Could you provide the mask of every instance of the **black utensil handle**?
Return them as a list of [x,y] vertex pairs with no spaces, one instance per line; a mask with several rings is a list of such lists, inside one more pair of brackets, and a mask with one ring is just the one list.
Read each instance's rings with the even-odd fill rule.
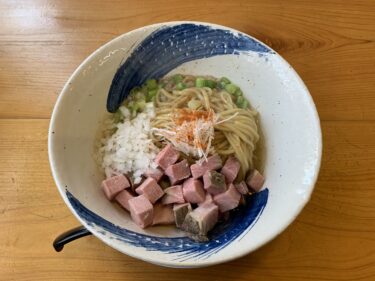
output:
[[64,248],[64,245],[79,238],[89,235],[93,234],[92,233],[82,226],[80,226],[63,233],[56,238],[53,243],[53,246],[56,251],[59,252]]

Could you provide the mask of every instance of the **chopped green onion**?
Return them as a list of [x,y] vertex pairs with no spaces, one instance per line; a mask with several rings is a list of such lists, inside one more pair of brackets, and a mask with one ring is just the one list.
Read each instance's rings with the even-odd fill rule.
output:
[[224,77],[223,76],[220,80],[220,82],[223,82],[225,84],[230,84],[231,82],[228,78]]
[[146,104],[145,100],[140,100],[135,103],[131,105],[129,103],[129,106],[128,106],[131,112],[132,112],[132,116],[136,116],[133,114],[141,111],[145,108]]
[[181,83],[184,77],[180,74],[177,74],[173,76],[173,80],[175,84],[178,84],[180,81]]
[[225,89],[225,86],[228,84],[222,81],[219,81],[218,83],[218,87],[221,89]]
[[242,105],[243,108],[248,108],[249,104],[249,102],[245,99]]
[[205,79],[200,77],[196,78],[196,83],[195,81],[196,87],[201,88],[205,86]]
[[118,110],[114,113],[113,117],[114,123],[119,123],[123,118],[123,116],[120,110]]
[[236,100],[236,103],[241,103],[246,99],[242,96],[238,96]]
[[238,96],[236,101],[236,105],[240,108],[247,108],[248,106],[248,101],[242,96]]
[[156,80],[154,79],[150,79],[146,81],[146,85],[148,90],[152,90],[158,88],[158,84]]
[[136,100],[145,99],[145,93],[144,93],[140,91],[141,92],[137,92],[135,95],[135,98]]
[[178,90],[182,90],[186,88],[186,85],[182,82],[181,82],[177,83],[178,84],[174,87]]
[[127,106],[127,108],[130,109],[128,110],[132,112],[135,111],[135,105],[134,101],[130,101]]
[[141,92],[145,94],[148,92],[148,88],[147,85],[143,85],[141,88]]
[[136,105],[136,109],[137,111],[141,111],[145,108],[146,104],[146,101],[144,100],[141,100],[137,101]]
[[239,87],[231,83],[229,85],[228,83],[225,87],[225,89],[228,93],[233,94],[237,91],[238,88]]
[[146,102],[149,102],[153,100],[156,95],[158,91],[159,90],[156,89],[148,91],[148,92],[146,96]]
[[132,88],[130,91],[130,95],[133,96],[140,91],[141,91],[141,88],[136,86],[137,87]]
[[242,90],[239,88],[235,91],[234,96],[238,96],[236,97],[241,96],[243,95],[243,94]]
[[216,87],[216,81],[212,80],[206,80],[205,82],[205,86],[206,86],[212,89]]

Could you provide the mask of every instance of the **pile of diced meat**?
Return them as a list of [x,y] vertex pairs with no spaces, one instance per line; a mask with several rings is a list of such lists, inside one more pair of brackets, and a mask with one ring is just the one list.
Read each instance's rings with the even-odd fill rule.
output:
[[[256,170],[252,171],[245,181],[234,183],[240,168],[240,162],[234,157],[229,157],[223,167],[221,158],[217,155],[210,156],[200,164],[194,163],[190,167],[186,159],[179,161],[180,153],[169,143],[157,156],[155,160],[159,168],[148,171],[143,182],[137,187],[133,186],[126,175],[120,174],[104,180],[102,186],[106,197],[110,200],[114,200],[129,212],[134,222],[143,228],[153,225],[174,224],[179,228],[185,231],[194,239],[200,241],[207,241],[207,234],[227,212],[237,207],[246,195],[260,190],[264,183],[264,177]],[[160,182],[165,182],[164,178],[168,178],[169,184],[163,189]]]

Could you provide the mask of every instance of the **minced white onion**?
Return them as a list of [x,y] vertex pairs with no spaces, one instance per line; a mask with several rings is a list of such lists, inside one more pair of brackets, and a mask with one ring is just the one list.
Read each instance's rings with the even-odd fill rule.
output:
[[117,124],[112,124],[113,128],[117,128],[116,132],[112,135],[106,138],[102,139],[102,146],[99,151],[102,156],[102,166],[107,177],[110,177],[115,174],[122,173],[132,177],[136,184],[140,182],[142,178],[140,177],[149,169],[154,169],[158,166],[153,162],[160,149],[154,145],[151,138],[151,127],[150,120],[155,116],[153,103],[147,103],[144,111],[137,114],[135,118],[131,119],[129,111],[124,106],[120,107],[120,110],[124,116],[124,120]]

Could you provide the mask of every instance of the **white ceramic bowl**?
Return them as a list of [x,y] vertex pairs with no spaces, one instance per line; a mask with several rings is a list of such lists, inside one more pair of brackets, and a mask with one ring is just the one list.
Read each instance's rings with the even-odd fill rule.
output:
[[[105,243],[123,253],[151,263],[172,267],[200,267],[225,262],[249,253],[268,242],[281,232],[294,220],[308,201],[317,178],[321,159],[322,141],[318,115],[312,99],[306,87],[293,68],[272,49],[250,36],[227,27],[197,22],[170,22],[143,27],[119,36],[94,52],[72,74],[58,98],[52,115],[49,134],[49,158],[54,179],[64,201],[83,226]],[[115,206],[104,197],[100,185],[104,176],[97,167],[93,158],[95,141],[99,126],[105,114],[108,92],[117,69],[124,61],[127,65],[124,76],[131,77],[131,83],[137,83],[150,76],[160,77],[168,73],[178,73],[225,76],[241,87],[245,95],[259,112],[266,151],[264,162],[265,189],[252,199],[252,204],[232,221],[215,232],[214,239],[207,243],[200,244],[183,237],[182,233],[171,227],[159,227],[142,230],[133,223],[126,212]],[[113,107],[119,97],[112,97],[107,106]]]

